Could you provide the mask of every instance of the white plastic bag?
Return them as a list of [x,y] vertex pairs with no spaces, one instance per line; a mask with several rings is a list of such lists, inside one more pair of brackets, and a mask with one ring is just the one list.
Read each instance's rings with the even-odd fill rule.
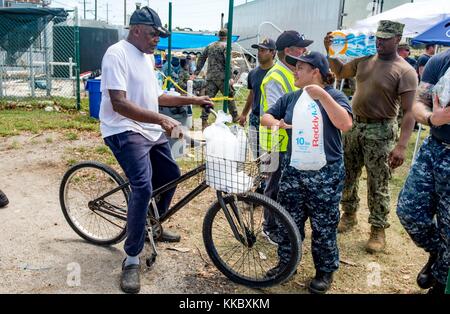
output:
[[448,69],[444,75],[440,79],[433,89],[433,92],[438,96],[440,104],[442,107],[446,107],[449,105],[450,101],[450,68],[448,68]]
[[323,125],[323,118],[319,106],[309,95],[305,90],[303,92],[294,108],[292,126],[292,148],[290,166],[291,166],[299,170],[319,170],[327,164],[324,146]]
[[245,162],[246,151],[247,147],[247,139],[243,130],[238,130],[237,136],[224,124],[231,121],[231,116],[227,115],[222,111],[218,111],[218,116],[215,123],[205,129],[203,134],[206,141],[206,183],[213,188],[217,190],[229,193],[244,193],[251,189],[253,182],[252,178],[247,175],[242,171],[239,170],[239,163]]

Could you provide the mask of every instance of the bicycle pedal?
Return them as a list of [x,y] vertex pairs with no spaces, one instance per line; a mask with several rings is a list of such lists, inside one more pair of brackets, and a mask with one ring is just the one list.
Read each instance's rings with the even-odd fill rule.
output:
[[156,261],[156,255],[153,255],[151,256],[146,259],[146,263],[147,267],[151,267]]

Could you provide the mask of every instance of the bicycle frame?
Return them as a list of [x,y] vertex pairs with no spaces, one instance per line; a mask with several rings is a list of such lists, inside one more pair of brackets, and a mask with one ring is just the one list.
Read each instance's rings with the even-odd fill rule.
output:
[[[187,195],[169,209],[163,216],[159,217],[161,223],[165,221],[172,216],[199,194],[208,188],[205,181],[204,181]],[[185,181],[206,170],[205,163],[183,175],[178,178],[155,190],[152,195],[152,200],[153,200],[163,193],[168,191],[174,188]],[[116,209],[117,210],[122,211],[123,209],[108,203],[103,203],[104,199],[113,194],[127,187],[130,183],[128,181],[93,200],[89,203],[97,204],[101,204],[104,206]],[[126,221],[126,216],[124,216],[111,212],[109,208],[105,209],[99,209],[99,211],[109,214],[119,219],[125,219]]]
[[[99,205],[96,210],[122,220],[126,220],[126,213],[120,214],[114,211],[123,211],[123,209],[103,201],[105,198],[129,186],[129,182],[128,181],[123,184],[106,193],[92,201],[89,203]],[[206,170],[206,165],[203,164],[199,166],[176,179],[157,189],[153,193],[151,202],[148,206],[152,206],[155,216],[158,215],[154,201],[160,195],[176,187],[180,184]],[[160,217],[154,217],[161,223],[165,222],[198,195],[208,188],[205,180],[179,201],[171,207]],[[248,240],[245,233],[243,235],[239,231],[224,200],[224,197],[220,191],[217,191],[217,198],[233,233],[236,239],[242,243],[248,246]],[[238,223],[242,230],[245,231],[241,215],[238,209],[235,205],[232,205],[232,211],[237,220]]]

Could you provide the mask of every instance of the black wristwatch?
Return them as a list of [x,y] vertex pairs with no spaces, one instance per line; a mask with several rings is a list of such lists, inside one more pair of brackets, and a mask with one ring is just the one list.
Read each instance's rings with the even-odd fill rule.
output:
[[431,120],[432,114],[430,114],[427,119],[427,122],[430,127],[435,127],[433,124]]

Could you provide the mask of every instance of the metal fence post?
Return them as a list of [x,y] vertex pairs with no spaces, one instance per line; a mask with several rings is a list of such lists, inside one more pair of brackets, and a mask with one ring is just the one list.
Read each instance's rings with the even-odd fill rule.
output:
[[32,45],[30,45],[29,52],[29,59],[30,77],[30,83],[31,97],[35,97],[35,82],[33,64],[33,58]]
[[76,69],[75,73],[76,77],[76,106],[77,110],[81,110],[81,106],[80,85],[80,48],[79,27],[79,20],[78,9],[79,8],[75,7],[74,15],[75,23],[74,30],[75,28],[75,47]]
[[224,97],[226,98],[223,103],[223,110],[226,114],[228,111],[228,99],[230,92],[230,88],[231,66],[231,51],[232,39],[233,33],[232,35],[233,18],[234,0],[229,0],[228,33],[227,38],[226,61],[226,66],[224,86]]
[[46,93],[47,97],[50,97],[51,95],[52,84],[50,76],[49,54],[48,39],[48,35],[47,33],[50,27],[53,23],[51,21],[45,28],[43,33],[44,43],[44,63],[46,78]]
[[0,66],[0,97],[2,97],[4,96],[3,89],[3,71],[4,59],[1,52],[0,53],[0,59],[1,57]]

